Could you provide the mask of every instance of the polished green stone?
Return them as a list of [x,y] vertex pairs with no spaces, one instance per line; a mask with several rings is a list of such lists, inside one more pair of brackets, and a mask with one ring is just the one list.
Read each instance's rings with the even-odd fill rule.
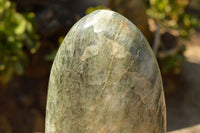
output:
[[52,67],[49,83],[47,104],[46,113],[46,123],[45,132],[48,133],[166,133],[166,113],[164,95],[160,73],[156,60],[148,43],[136,26],[123,16],[115,12],[107,10],[98,10],[84,17],[75,24],[66,36],[58,51]]

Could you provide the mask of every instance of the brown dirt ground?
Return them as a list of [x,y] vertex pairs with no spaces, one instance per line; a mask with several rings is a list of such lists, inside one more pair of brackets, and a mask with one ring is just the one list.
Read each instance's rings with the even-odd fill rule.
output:
[[187,59],[188,60],[184,62],[182,66],[182,71],[181,75],[183,84],[180,84],[179,88],[177,88],[178,92],[174,95],[166,98],[167,112],[167,125],[169,133],[200,133],[200,80],[200,33],[196,32],[193,36],[192,34],[190,41],[186,41],[186,48],[185,55]]

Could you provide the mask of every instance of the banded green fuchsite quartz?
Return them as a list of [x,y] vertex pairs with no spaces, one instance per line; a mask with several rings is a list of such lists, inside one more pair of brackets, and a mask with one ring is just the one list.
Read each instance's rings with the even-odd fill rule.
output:
[[84,17],[74,25],[65,38],[59,49],[53,64],[50,77],[47,103],[45,132],[48,133],[166,133],[166,113],[164,96],[160,72],[156,60],[148,43],[144,37],[134,24],[121,15],[115,12],[107,10],[97,10]]

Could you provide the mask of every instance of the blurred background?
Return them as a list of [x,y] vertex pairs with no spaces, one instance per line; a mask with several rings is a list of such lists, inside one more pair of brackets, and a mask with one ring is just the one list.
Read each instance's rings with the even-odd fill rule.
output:
[[48,80],[52,63],[58,48],[64,37],[75,22],[85,15],[97,9],[106,9],[113,10],[122,14],[134,23],[142,32],[149,42],[158,60],[162,75],[166,99],[167,113],[167,130],[171,133],[200,133],[200,22],[200,0],[39,0],[0,0],[0,133],[44,133],[45,110],[48,84]]

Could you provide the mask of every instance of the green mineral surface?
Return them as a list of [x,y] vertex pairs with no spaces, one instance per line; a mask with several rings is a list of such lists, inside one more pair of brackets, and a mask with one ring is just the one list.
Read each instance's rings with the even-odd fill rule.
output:
[[53,64],[49,82],[45,129],[45,133],[166,133],[166,112],[163,88],[159,69],[156,60],[148,43],[136,26],[123,16],[115,12],[107,10],[97,10],[79,20],[72,28],[66,36],[59,49]]

